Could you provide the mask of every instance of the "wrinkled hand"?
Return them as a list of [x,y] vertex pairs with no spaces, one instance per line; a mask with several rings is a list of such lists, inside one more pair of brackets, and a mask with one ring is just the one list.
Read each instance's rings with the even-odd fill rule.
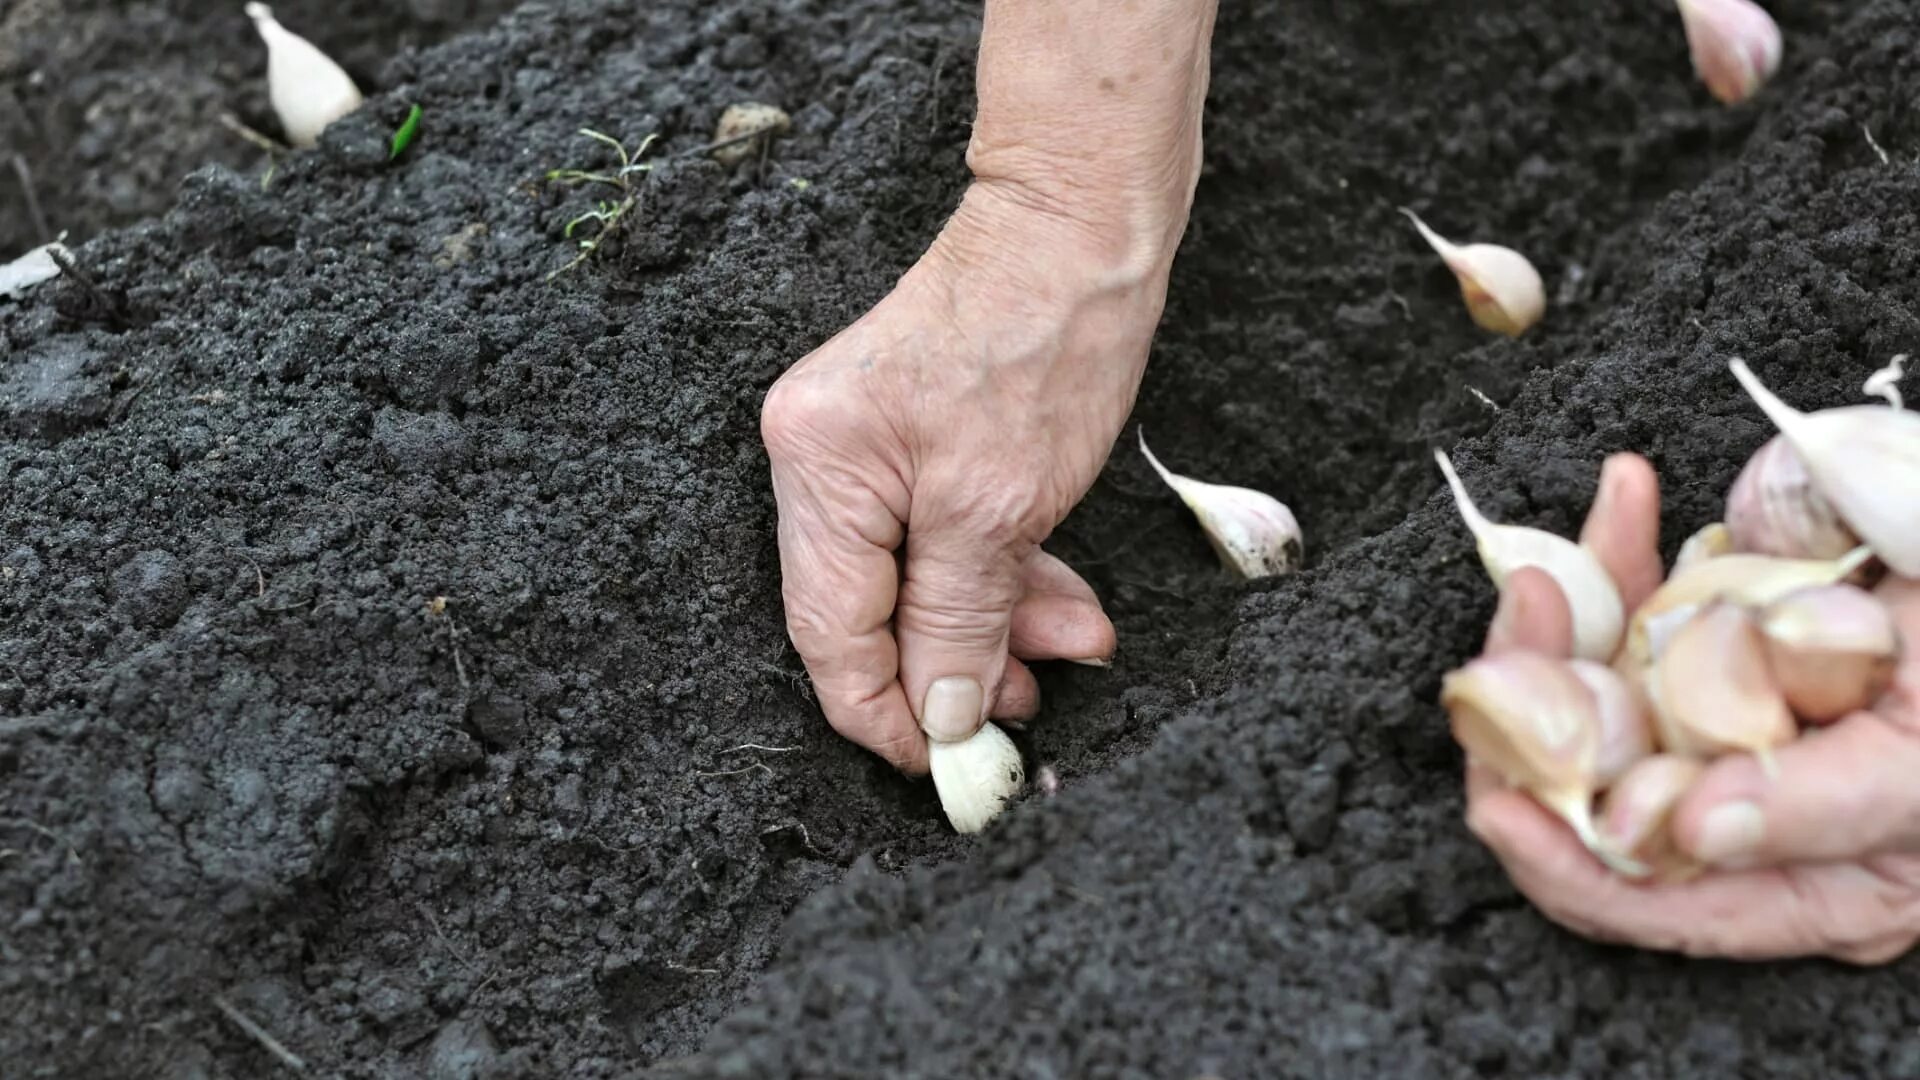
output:
[[910,773],[926,772],[926,731],[944,739],[964,738],[986,718],[1026,718],[1038,709],[1038,686],[1024,661],[1060,658],[1102,663],[1115,648],[1115,633],[1088,584],[1039,545],[1090,488],[1131,408],[1161,309],[1170,257],[1116,262],[1072,220],[991,183],[976,183],[930,251],[869,314],[788,370],[766,398],[761,426],[772,464],[787,623],[833,728]]
[[[1636,884],[1606,870],[1556,817],[1477,766],[1468,775],[1468,825],[1497,855],[1520,890],[1554,921],[1591,938],[1695,955],[1753,959],[1821,955],[1866,965],[1894,960],[1920,940],[1920,581],[1890,580],[1878,590],[1892,607],[1910,648],[1892,689],[1873,711],[1859,712],[1777,751],[1778,776],[1769,780],[1748,754],[1713,762],[1677,809],[1672,824],[1680,847],[1711,869],[1683,883]],[[1657,481],[1649,464],[1635,455],[1610,458],[1582,538],[1614,575],[1630,610],[1659,585]],[[1486,643],[1488,653],[1525,649],[1569,655],[1572,624],[1566,600],[1552,580],[1534,569],[1511,575]]]

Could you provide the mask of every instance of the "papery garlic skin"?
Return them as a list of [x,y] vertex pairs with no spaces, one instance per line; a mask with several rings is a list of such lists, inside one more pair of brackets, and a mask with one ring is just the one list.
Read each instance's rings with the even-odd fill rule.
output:
[[1139,434],[1140,449],[1153,469],[1181,498],[1198,519],[1207,538],[1224,565],[1249,579],[1282,575],[1296,570],[1303,556],[1302,530],[1290,509],[1275,498],[1250,489],[1201,482],[1169,471],[1146,446],[1143,430]]
[[1763,385],[1742,360],[1734,359],[1729,366],[1738,380],[1792,445],[1820,492],[1845,522],[1897,575],[1920,578],[1920,413],[1877,406],[1854,406],[1804,413],[1790,407]]
[[1783,53],[1782,35],[1777,24],[1765,11],[1749,0],[1677,0],[1696,73],[1714,97],[1727,105],[1738,105],[1753,97],[1778,69]]
[[1765,640],[1747,610],[1734,604],[1715,603],[1704,606],[1672,635],[1648,672],[1646,689],[1653,707],[1656,733],[1663,751],[1707,758],[1734,752],[1753,752],[1771,772],[1771,750],[1795,739],[1799,729],[1768,664]]
[[362,105],[362,95],[346,72],[312,43],[284,28],[274,17],[270,8],[264,3],[249,3],[244,8],[268,48],[268,79],[271,104],[291,145],[304,148],[314,146],[326,126]]
[[1008,799],[1020,790],[1025,780],[1024,765],[1017,747],[1001,728],[987,721],[970,738],[955,742],[929,741],[929,766],[942,807],[953,828],[961,834],[976,834],[999,815]]
[[1597,813],[1599,835],[1612,849],[1624,852],[1662,878],[1673,880],[1695,868],[1682,852],[1671,832],[1672,813],[1705,769],[1704,763],[1694,758],[1670,754],[1656,754],[1636,762],[1603,797]]
[[1831,723],[1872,704],[1892,683],[1903,652],[1903,642],[1892,613],[1872,594],[1851,586],[1840,585],[1799,590],[1766,607],[1759,615],[1759,626],[1767,641],[1768,657],[1775,679],[1791,709],[1803,720],[1818,724]]
[[1525,566],[1537,567],[1553,578],[1568,601],[1574,624],[1574,654],[1581,659],[1603,661],[1611,657],[1619,645],[1626,617],[1617,586],[1594,554],[1586,547],[1543,530],[1493,523],[1476,507],[1445,451],[1435,451],[1435,458],[1451,490],[1458,510],[1474,537],[1485,570],[1497,588],[1503,588],[1508,575]]
[[1574,659],[1567,666],[1594,696],[1599,735],[1594,767],[1594,787],[1606,789],[1639,760],[1653,753],[1653,735],[1648,713],[1638,694],[1622,676],[1606,665],[1591,661]]
[[1697,531],[1685,541],[1676,556],[1672,572],[1678,573],[1700,562],[1732,553],[1737,550],[1734,534],[1725,522],[1713,522]]
[[1517,338],[1543,317],[1546,299],[1543,281],[1534,265],[1517,251],[1498,245],[1479,243],[1460,246],[1435,233],[1413,210],[1401,206],[1401,211],[1457,278],[1471,318],[1484,329]]
[[1737,551],[1790,558],[1831,559],[1840,557],[1859,545],[1859,540],[1817,488],[1803,461],[1785,436],[1778,434],[1753,455],[1730,489],[1726,502],[1726,523]]

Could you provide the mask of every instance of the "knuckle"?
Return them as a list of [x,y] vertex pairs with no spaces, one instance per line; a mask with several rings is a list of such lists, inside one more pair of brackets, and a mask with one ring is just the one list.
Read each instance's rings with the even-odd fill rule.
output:
[[760,432],[763,443],[774,456],[790,456],[804,451],[818,442],[823,432],[838,423],[844,425],[849,406],[844,396],[818,378],[797,367],[773,383],[763,402],[760,415]]

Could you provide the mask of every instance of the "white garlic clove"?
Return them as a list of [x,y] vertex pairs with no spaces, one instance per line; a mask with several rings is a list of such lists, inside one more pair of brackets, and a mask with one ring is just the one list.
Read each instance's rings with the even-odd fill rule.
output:
[[1576,659],[1568,662],[1569,668],[1594,696],[1599,737],[1594,767],[1594,787],[1605,790],[1639,760],[1653,753],[1653,735],[1647,709],[1637,693],[1625,678],[1607,666],[1596,662]]
[[0,298],[10,298],[21,295],[34,286],[60,275],[61,270],[52,253],[56,251],[65,258],[72,254],[62,243],[54,242],[36,247],[5,264],[0,264]]
[[1813,723],[1831,723],[1872,704],[1891,684],[1903,652],[1903,643],[1891,612],[1873,595],[1853,586],[1839,585],[1798,590],[1763,609],[1758,622],[1767,640],[1769,662],[1788,704],[1799,717]]
[[1680,849],[1670,830],[1672,813],[1706,767],[1698,759],[1672,754],[1655,754],[1639,761],[1603,796],[1598,812],[1598,831],[1603,841],[1615,850],[1625,853],[1657,875],[1672,880],[1695,868]]
[[289,142],[296,147],[312,147],[327,126],[362,105],[361,93],[344,70],[312,43],[282,27],[266,4],[249,2],[244,8],[268,48],[268,77],[270,100]]
[[715,128],[713,141],[716,145],[710,153],[719,164],[730,166],[760,153],[771,137],[784,134],[791,129],[790,115],[776,106],[755,102],[742,102],[726,107]]
[[1696,73],[1715,98],[1728,105],[1739,104],[1754,96],[1778,68],[1784,50],[1779,26],[1764,10],[1749,0],[1677,0]]
[[1904,409],[1904,401],[1899,385],[1904,373],[1904,368],[1909,358],[1906,353],[1893,356],[1885,367],[1877,370],[1863,383],[1862,393],[1868,396],[1882,397],[1893,409]]
[[1737,549],[1734,534],[1726,523],[1714,522],[1697,531],[1685,541],[1677,554],[1673,568],[1674,573],[1680,572],[1700,562],[1732,553]]
[[1019,791],[1024,782],[1024,765],[1017,747],[1006,733],[992,722],[986,722],[968,739],[955,742],[929,741],[929,766],[942,807],[955,831],[964,834],[978,833],[1000,813],[1008,799]]
[[1164,467],[1145,443],[1143,430],[1138,434],[1141,453],[1164,482],[1176,492],[1198,519],[1208,539],[1224,565],[1249,579],[1281,575],[1297,569],[1303,554],[1302,532],[1289,507],[1268,495],[1250,489],[1206,483],[1176,474]]
[[1790,407],[1766,388],[1740,359],[1729,364],[1736,377],[1793,446],[1818,489],[1846,523],[1898,575],[1920,578],[1920,413],[1875,406],[1854,406],[1804,413]]
[[1471,759],[1524,790],[1566,822],[1591,852],[1623,873],[1642,875],[1646,868],[1604,845],[1595,828],[1591,807],[1600,742],[1596,697],[1567,664],[1536,653],[1513,652],[1477,659],[1444,677],[1440,702],[1448,711],[1453,735]]
[[1458,279],[1464,301],[1474,322],[1484,329],[1517,338],[1542,318],[1546,301],[1543,281],[1529,259],[1510,248],[1484,243],[1457,246],[1435,232],[1412,210],[1402,206],[1399,211],[1405,215]]
[[1772,771],[1771,749],[1794,740],[1799,730],[1769,666],[1764,639],[1748,611],[1734,604],[1708,603],[1673,634],[1647,674],[1647,691],[1653,707],[1655,727],[1662,749],[1674,754],[1707,757],[1747,751],[1759,757],[1763,768]]
[[1825,497],[1820,494],[1800,457],[1784,435],[1776,435],[1751,458],[1731,488],[1726,501],[1726,523],[1737,551],[1791,558],[1831,559],[1840,557],[1859,545],[1859,541]]
[[1836,560],[1788,559],[1738,553],[1698,562],[1676,572],[1636,609],[1627,627],[1626,652],[1631,668],[1643,670],[1663,652],[1666,638],[1705,605],[1719,600],[1745,607],[1762,607],[1799,589],[1842,582],[1872,559],[1872,552],[1863,546]]
[[1452,492],[1458,510],[1474,537],[1484,568],[1497,588],[1503,588],[1508,575],[1525,566],[1540,568],[1557,582],[1568,602],[1573,617],[1575,656],[1601,662],[1612,656],[1620,641],[1626,614],[1616,585],[1593,553],[1584,546],[1540,529],[1493,523],[1478,510],[1444,451],[1435,451],[1436,460]]

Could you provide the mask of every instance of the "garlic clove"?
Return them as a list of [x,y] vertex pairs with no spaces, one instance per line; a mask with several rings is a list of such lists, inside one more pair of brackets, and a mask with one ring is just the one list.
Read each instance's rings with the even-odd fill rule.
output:
[[1799,590],[1771,604],[1759,614],[1759,625],[1767,640],[1768,656],[1774,676],[1792,710],[1805,721],[1827,724],[1872,704],[1892,683],[1904,646],[1891,612],[1871,594],[1852,586],[1836,585]]
[[1863,383],[1862,394],[1881,397],[1894,409],[1904,409],[1904,400],[1898,385],[1904,374],[1904,368],[1909,359],[1908,353],[1893,356],[1885,367],[1877,370]]
[[1714,522],[1700,529],[1684,542],[1676,557],[1672,572],[1678,573],[1702,561],[1732,553],[1736,550],[1733,532],[1725,522]]
[[1208,539],[1224,565],[1249,579],[1281,575],[1297,569],[1303,554],[1302,532],[1289,507],[1268,495],[1250,489],[1206,483],[1176,474],[1164,467],[1145,443],[1143,430],[1139,432],[1139,445],[1144,457],[1164,482],[1176,492],[1198,519]]
[[309,41],[285,29],[264,3],[248,3],[244,8],[268,48],[268,77],[270,100],[289,142],[296,147],[312,147],[326,126],[362,105],[361,93],[343,69]]
[[1746,607],[1761,607],[1799,589],[1842,582],[1872,559],[1872,552],[1863,546],[1836,560],[1788,559],[1738,553],[1698,562],[1677,571],[1637,609],[1627,626],[1626,649],[1633,667],[1643,669],[1662,653],[1666,639],[1705,605],[1719,600]]
[[1622,601],[1612,578],[1587,547],[1543,530],[1493,523],[1476,507],[1445,452],[1435,451],[1436,460],[1452,492],[1458,510],[1473,535],[1485,570],[1497,588],[1503,588],[1507,575],[1529,565],[1545,571],[1560,587],[1574,616],[1574,655],[1587,660],[1607,660],[1618,647],[1625,619]]
[[1592,853],[1625,873],[1642,873],[1645,867],[1615,854],[1598,836],[1591,813],[1595,766],[1600,747],[1600,730],[1595,696],[1568,665],[1537,653],[1515,652],[1477,659],[1444,677],[1440,701],[1449,713],[1452,732],[1469,757],[1524,790],[1566,822]]
[[64,244],[53,242],[34,248],[5,264],[0,264],[0,300],[21,295],[37,284],[58,277],[62,271],[52,254],[57,251],[62,257],[70,257],[71,253]]
[[1537,270],[1525,256],[1507,247],[1482,243],[1458,246],[1433,231],[1410,209],[1402,206],[1399,211],[1404,214],[1457,278],[1471,318],[1484,329],[1517,338],[1542,318],[1546,301],[1543,282]]
[[1000,813],[1006,802],[1024,783],[1024,767],[1018,748],[1000,727],[987,721],[969,738],[955,742],[929,740],[929,763],[935,787],[945,813],[954,830],[963,834],[978,833]]
[[1661,748],[1671,753],[1705,757],[1744,751],[1758,755],[1764,768],[1772,772],[1771,749],[1795,739],[1799,730],[1768,665],[1765,641],[1748,611],[1734,604],[1710,602],[1674,631],[1648,673],[1647,686]]
[[1680,849],[1670,830],[1672,815],[1678,804],[1704,771],[1704,763],[1694,758],[1670,754],[1657,754],[1638,760],[1600,800],[1597,829],[1604,843],[1646,866],[1652,873],[1668,879],[1684,875],[1694,864]]
[[760,153],[772,137],[787,133],[791,127],[791,118],[787,112],[773,105],[756,102],[742,102],[728,106],[723,112],[714,130],[712,155],[721,165],[731,166]]
[[1726,104],[1740,104],[1753,96],[1777,70],[1783,53],[1782,35],[1776,23],[1765,11],[1749,0],[1677,0],[1696,73],[1715,98]]
[[1847,524],[1898,575],[1920,578],[1920,414],[1878,406],[1854,406],[1804,413],[1790,407],[1760,383],[1743,361],[1736,359],[1729,363],[1736,377],[1794,447],[1818,489]]
[[1860,543],[1829,501],[1817,489],[1802,460],[1785,436],[1776,436],[1753,455],[1729,491],[1726,502],[1726,523],[1737,551],[1793,558],[1831,559],[1841,557]]
[[1596,662],[1576,659],[1569,662],[1569,668],[1594,696],[1599,733],[1594,769],[1594,787],[1605,790],[1639,760],[1653,753],[1653,736],[1647,708],[1627,680],[1607,666]]

